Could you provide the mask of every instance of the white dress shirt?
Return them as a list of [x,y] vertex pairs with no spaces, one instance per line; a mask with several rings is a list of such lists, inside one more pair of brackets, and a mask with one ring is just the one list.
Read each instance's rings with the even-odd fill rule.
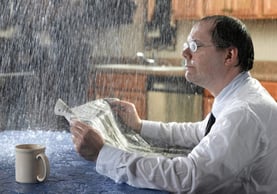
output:
[[277,192],[277,104],[274,100],[256,79],[252,78],[248,73],[241,73],[230,83],[221,92],[215,99],[212,110],[216,120],[209,134],[204,137],[205,129],[209,115],[201,122],[191,123],[163,123],[159,122],[143,121],[141,135],[149,142],[155,145],[164,146],[179,146],[190,148],[191,152],[187,156],[171,158],[161,157],[147,157],[139,155],[135,153],[129,153],[107,145],[102,148],[96,163],[96,168],[97,172],[109,177],[119,183],[126,183],[136,187],[151,188],[181,193],[223,193],[250,194],[263,193],[272,194]]

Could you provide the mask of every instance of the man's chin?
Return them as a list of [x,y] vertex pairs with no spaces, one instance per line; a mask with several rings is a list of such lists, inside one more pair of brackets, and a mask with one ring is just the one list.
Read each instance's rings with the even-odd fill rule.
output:
[[200,83],[199,85],[199,83],[192,75],[187,72],[186,72],[185,76],[186,80],[187,81],[194,84],[202,87]]
[[188,82],[193,82],[192,76],[191,76],[189,72],[186,72],[185,77]]

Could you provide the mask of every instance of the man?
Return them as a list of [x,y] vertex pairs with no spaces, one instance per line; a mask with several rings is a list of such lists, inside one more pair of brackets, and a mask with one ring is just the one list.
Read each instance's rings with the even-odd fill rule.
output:
[[133,104],[119,100],[110,102],[113,109],[122,119],[126,124],[152,144],[163,146],[174,146],[189,147],[192,151],[186,156],[173,158],[157,157],[147,157],[132,153],[128,153],[105,144],[98,132],[82,122],[73,121],[71,129],[76,150],[87,160],[96,161],[96,169],[99,173],[107,176],[118,182],[125,182],[136,187],[151,188],[165,190],[172,192],[193,193],[252,193],[276,193],[277,187],[277,105],[274,100],[256,79],[252,78],[248,71],[253,67],[254,53],[252,40],[245,27],[239,20],[225,16],[210,16],[202,19],[194,25],[184,45],[183,55],[186,60],[186,71],[185,75],[187,80],[208,89],[215,98],[211,113],[202,121],[194,123],[165,123],[146,121],[140,119]]

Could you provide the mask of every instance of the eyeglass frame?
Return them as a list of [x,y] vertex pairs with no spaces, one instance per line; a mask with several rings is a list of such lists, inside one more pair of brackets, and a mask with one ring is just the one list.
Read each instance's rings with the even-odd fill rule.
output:
[[208,47],[217,46],[215,45],[207,45],[201,44],[203,45],[198,45],[196,41],[194,40],[190,40],[186,42],[183,44],[183,50],[181,51],[186,51],[184,50],[188,49],[192,52],[195,53],[198,49],[199,48],[204,47]]

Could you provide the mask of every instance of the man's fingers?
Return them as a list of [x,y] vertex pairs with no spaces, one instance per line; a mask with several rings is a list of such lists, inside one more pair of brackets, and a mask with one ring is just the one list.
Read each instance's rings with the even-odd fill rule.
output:
[[116,101],[120,101],[120,99],[118,98],[105,98],[103,99],[111,105],[112,103]]

